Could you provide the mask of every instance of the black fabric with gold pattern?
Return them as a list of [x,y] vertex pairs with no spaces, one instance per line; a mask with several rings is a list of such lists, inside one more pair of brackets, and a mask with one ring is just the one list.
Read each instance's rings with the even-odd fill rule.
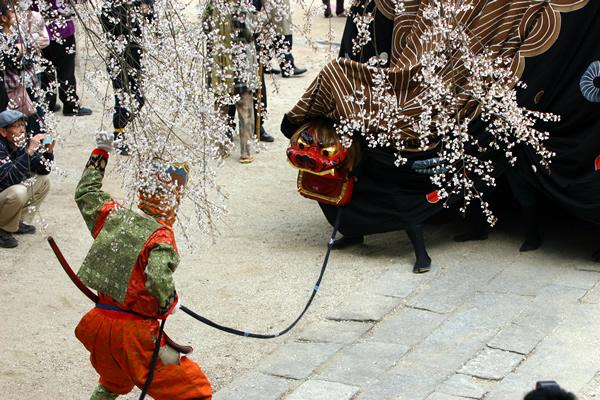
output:
[[164,303],[159,303],[157,313],[157,315],[166,315],[176,302],[177,300],[177,296],[176,291],[173,291],[169,296]]
[[86,168],[90,169],[94,169],[99,171],[104,172],[106,168],[108,159],[105,157],[99,154],[92,154],[89,159],[86,165]]

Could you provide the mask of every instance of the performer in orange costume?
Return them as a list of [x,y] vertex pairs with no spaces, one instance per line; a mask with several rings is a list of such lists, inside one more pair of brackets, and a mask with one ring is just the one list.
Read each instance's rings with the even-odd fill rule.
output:
[[[151,195],[140,192],[140,213],[126,209],[101,190],[104,173],[113,144],[113,136],[101,132],[97,137],[97,148],[92,152],[76,191],[75,200],[95,240],[78,274],[83,283],[98,291],[99,301],[94,309],[87,313],[76,328],[76,335],[90,353],[90,361],[100,376],[99,384],[92,396],[92,400],[116,399],[120,394],[127,394],[136,386],[142,389],[148,376],[153,353],[159,333],[159,320],[164,320],[180,306],[172,277],[179,261],[172,225],[176,217],[175,210],[187,179],[187,169],[176,170],[172,169],[156,174],[158,191]],[[198,365],[165,343],[163,338],[151,385],[147,393],[155,399],[212,399],[212,390],[210,384]],[[176,200],[172,197],[175,188]]]

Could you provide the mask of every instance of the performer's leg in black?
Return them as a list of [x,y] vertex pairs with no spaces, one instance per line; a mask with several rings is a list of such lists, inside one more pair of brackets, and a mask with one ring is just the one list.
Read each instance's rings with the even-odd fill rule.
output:
[[[474,200],[476,204],[472,203],[468,205],[465,218],[468,223],[470,228],[467,232],[454,236],[454,241],[459,242],[463,242],[477,240],[484,240],[488,239],[488,234],[487,230],[488,224],[485,215],[478,206],[480,204],[475,200]],[[491,195],[489,192],[492,188],[485,188],[488,190],[482,194],[484,201],[489,202]]]
[[522,212],[526,230],[525,240],[520,248],[521,252],[536,250],[541,244],[541,239],[538,230],[538,216],[536,206],[537,202],[535,190],[514,168],[509,167],[506,172],[507,180],[512,191],[520,204]]
[[422,273],[426,272],[430,270],[431,263],[431,259],[426,251],[423,233],[421,225],[417,225],[406,230],[406,232],[414,248],[416,259],[413,269],[413,273]]
[[[141,72],[141,50],[139,46],[130,44],[126,52],[124,59],[120,60],[121,66],[120,72],[112,77],[112,83],[115,94],[115,103],[113,117],[113,125],[116,131],[124,129],[129,122],[133,117],[133,113],[141,109],[146,102],[140,90],[139,83]],[[130,106],[127,107],[123,105],[120,97],[125,97],[130,99]],[[131,109],[133,105],[134,109]]]
[[537,226],[537,222],[538,216],[537,211],[535,206],[528,206],[526,207],[522,206],[522,210],[524,222],[526,226],[526,235],[525,239],[520,248],[520,251],[523,252],[535,250],[541,246],[541,238],[538,231]]
[[231,127],[231,132],[228,133],[227,136],[230,141],[233,142],[233,136],[232,132],[235,132],[237,128],[237,125],[235,120],[236,110],[235,104],[231,104],[233,105],[228,105],[226,110],[227,120],[228,125]]

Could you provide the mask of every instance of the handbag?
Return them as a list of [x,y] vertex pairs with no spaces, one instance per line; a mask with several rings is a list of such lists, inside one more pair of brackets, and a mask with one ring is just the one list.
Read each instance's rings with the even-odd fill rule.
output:
[[300,170],[298,174],[297,182],[298,190],[302,196],[327,204],[335,205],[339,206],[347,204],[350,200],[354,184],[354,179],[348,176],[348,171],[341,172],[339,178],[333,178],[325,177],[304,171]]
[[13,90],[6,90],[7,95],[10,101],[9,102],[7,109],[20,111],[25,115],[29,117],[36,113],[36,111],[32,101],[24,87],[20,87]]
[[[9,100],[8,109],[20,111],[27,116],[31,116],[36,113],[35,107],[26,89],[25,82],[27,71],[23,71],[22,73],[17,73],[8,69],[4,70],[4,80],[6,93]],[[37,80],[33,79],[33,83],[37,83]]]

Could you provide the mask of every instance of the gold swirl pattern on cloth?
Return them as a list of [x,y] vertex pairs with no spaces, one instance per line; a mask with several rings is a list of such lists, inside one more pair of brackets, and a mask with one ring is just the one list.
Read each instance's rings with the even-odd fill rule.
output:
[[86,165],[86,168],[91,169],[97,170],[103,172],[105,171],[107,164],[107,158],[99,154],[92,154],[89,159]]
[[160,302],[158,306],[158,309],[157,314],[160,315],[164,315],[168,313],[176,302],[178,298],[176,293],[177,292],[173,291],[164,302]]
[[[471,45],[476,54],[486,50],[491,51],[491,56],[511,59],[510,69],[516,77],[520,77],[525,67],[525,58],[541,54],[554,44],[560,32],[561,13],[578,10],[585,6],[589,0],[550,0],[546,1],[506,0],[491,1],[485,0],[475,0],[471,9],[456,15],[457,20],[475,39]],[[374,91],[374,70],[361,63],[340,57],[328,63],[311,84],[300,100],[287,115],[291,121],[299,124],[306,120],[320,116],[325,116],[335,121],[355,119],[357,115],[374,115],[367,122],[367,128],[370,133],[394,130],[401,131],[401,139],[407,151],[419,151],[419,136],[412,128],[407,118],[398,118],[394,126],[390,126],[389,117],[376,117],[381,110],[380,95]],[[417,98],[424,90],[414,78],[421,69],[421,58],[432,48],[432,44],[423,40],[424,35],[430,28],[430,21],[423,16],[424,9],[430,2],[418,0],[404,0],[404,12],[396,13],[395,0],[375,0],[377,7],[385,16],[394,21],[390,67],[385,69],[390,87],[385,94],[396,96],[398,103],[398,112],[409,118],[418,116],[422,110]],[[462,87],[469,87],[469,73],[459,57],[454,56],[455,63],[450,63],[437,69],[436,73],[448,84],[453,83]],[[457,116],[472,118],[478,116],[479,110],[474,100],[465,94],[460,96],[457,108]],[[357,97],[357,92],[364,87],[364,104],[348,101],[349,97]],[[431,143],[430,149],[438,143]]]

